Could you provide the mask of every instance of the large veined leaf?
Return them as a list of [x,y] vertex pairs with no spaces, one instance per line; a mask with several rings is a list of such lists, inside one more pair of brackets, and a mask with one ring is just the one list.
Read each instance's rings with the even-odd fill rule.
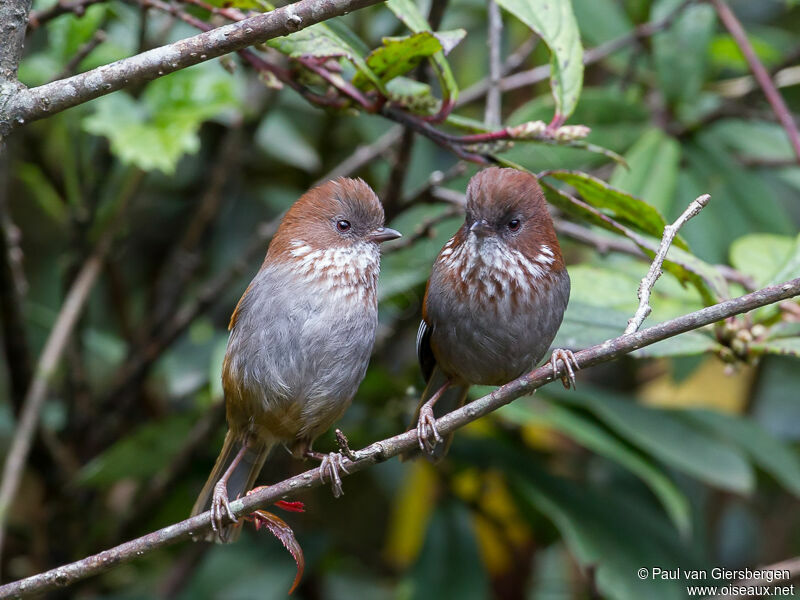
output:
[[498,0],[498,4],[523,22],[541,37],[551,52],[551,87],[556,105],[556,120],[566,119],[574,110],[581,92],[583,77],[583,50],[576,20],[569,0]]
[[751,457],[755,463],[771,475],[796,496],[800,496],[800,454],[795,450],[750,420],[745,418],[706,410],[677,411],[677,415],[706,427],[715,434],[743,448]]
[[605,430],[576,412],[565,407],[554,403],[534,403],[530,400],[517,401],[504,407],[499,412],[500,416],[522,424],[542,424],[556,429],[577,443],[619,464],[632,472],[642,479],[659,499],[675,525],[682,534],[688,533],[691,527],[690,509],[688,501],[674,483],[657,467],[650,461]]
[[567,393],[552,386],[545,393],[561,401],[580,406],[590,411],[619,435],[644,451],[672,466],[710,485],[740,493],[750,493],[754,486],[754,474],[749,463],[738,449],[729,443],[711,438],[702,429],[691,426],[668,410],[645,407],[632,401],[626,401],[613,394],[594,388],[587,392],[586,387]]
[[680,156],[680,144],[673,138],[665,134],[661,129],[654,128],[646,131],[625,156],[629,169],[618,165],[609,181],[611,186],[640,198],[668,217],[672,208],[679,170]]
[[627,494],[616,493],[584,481],[578,483],[566,478],[553,476],[540,468],[538,458],[517,446],[506,445],[496,440],[473,440],[467,445],[454,446],[451,453],[470,464],[503,470],[520,511],[536,530],[542,530],[542,515],[558,529],[570,552],[581,566],[593,570],[593,579],[603,597],[618,600],[668,600],[685,598],[685,586],[681,583],[648,578],[640,579],[637,572],[643,564],[665,568],[692,568],[702,566],[701,560],[678,532],[647,498],[639,494],[635,500]]
[[750,276],[759,287],[765,286],[775,278],[782,266],[788,262],[796,245],[795,240],[789,236],[775,234],[755,233],[738,238],[730,247],[730,260],[732,265],[742,273]]
[[[616,189],[597,178],[581,172],[567,171],[549,171],[547,175],[564,182],[573,187],[591,205],[610,214],[618,220],[654,237],[659,238],[663,235],[664,228],[667,224],[662,215],[652,206],[642,200],[620,190]],[[688,251],[686,243],[677,235],[673,244]]]
[[[632,241],[649,256],[654,256],[659,242],[654,239],[643,236],[622,225],[596,208],[566,193],[550,184],[545,180],[540,180],[541,186],[548,201],[568,215],[576,219],[626,237]],[[716,269],[677,247],[671,247],[662,268],[681,281],[690,282],[701,294],[705,303],[709,305],[715,303],[718,298],[727,298],[727,283]]]

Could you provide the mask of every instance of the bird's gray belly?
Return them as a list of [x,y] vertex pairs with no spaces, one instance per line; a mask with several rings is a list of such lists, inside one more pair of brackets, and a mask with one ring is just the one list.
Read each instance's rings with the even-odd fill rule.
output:
[[549,286],[541,288],[526,302],[513,303],[499,302],[491,306],[474,302],[446,302],[431,289],[428,296],[428,317],[433,326],[431,345],[438,364],[450,376],[466,383],[484,385],[501,385],[532,369],[542,358],[552,342],[560,325],[569,294],[569,280],[565,273]]
[[270,298],[254,298],[250,310],[241,315],[231,335],[228,351],[232,356],[235,364],[250,420],[281,438],[314,438],[331,425],[347,408],[364,376],[373,344],[377,322],[376,308],[369,303],[348,298],[333,303],[329,295],[290,288],[272,287]]

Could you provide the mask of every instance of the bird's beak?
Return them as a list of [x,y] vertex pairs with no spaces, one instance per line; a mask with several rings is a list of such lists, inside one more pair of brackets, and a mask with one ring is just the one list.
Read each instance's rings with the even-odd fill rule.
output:
[[468,230],[473,233],[474,233],[479,237],[487,236],[493,232],[493,229],[490,224],[484,219],[474,221]]
[[402,237],[401,233],[393,229],[385,227],[381,227],[374,231],[371,235],[370,240],[377,243],[381,243]]

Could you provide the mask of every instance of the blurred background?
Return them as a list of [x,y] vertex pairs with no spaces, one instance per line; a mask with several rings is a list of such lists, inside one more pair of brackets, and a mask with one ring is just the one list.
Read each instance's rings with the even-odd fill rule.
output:
[[[386,244],[380,283],[380,331],[369,371],[350,409],[338,424],[355,449],[405,430],[423,386],[413,347],[431,261],[462,221],[458,201],[477,166],[377,114],[321,108],[232,55],[107,96],[27,126],[9,140],[11,155],[2,183],[8,193],[3,216],[15,293],[21,298],[22,315],[6,323],[0,383],[0,454],[7,450],[29,375],[76,275],[87,260],[101,259],[102,268],[51,384],[33,449],[10,515],[1,571],[6,582],[78,559],[186,517],[221,447],[224,430],[220,376],[230,312],[259,266],[280,214],[316,181],[339,174],[363,177],[378,192],[403,240]],[[443,463],[388,461],[344,480],[345,497],[334,501],[327,486],[301,495],[306,513],[277,513],[291,525],[305,554],[306,572],[294,598],[492,598],[542,600],[597,598],[684,598],[686,582],[638,580],[638,568],[740,568],[771,564],[800,555],[800,368],[800,305],[788,301],[702,332],[694,332],[580,373],[576,392],[552,384],[459,431]],[[627,169],[605,151],[520,142],[501,156],[532,171],[579,170],[647,202],[670,223],[701,193],[711,193],[712,203],[680,232],[699,270],[711,268],[729,297],[799,275],[800,168],[785,133],[711,4],[673,0],[552,0],[574,12],[587,63],[577,108],[567,122],[592,128],[586,141],[625,157]],[[229,547],[187,542],[155,552],[60,592],[54,598],[284,598],[295,575],[295,562],[276,539],[247,525],[241,541]],[[197,33],[197,29],[152,4],[106,0],[31,25],[19,79],[31,87]],[[569,311],[556,344],[576,349],[620,335],[637,305],[636,289],[649,264],[629,241],[553,208],[573,284]],[[729,2],[796,119],[800,113],[800,5],[785,0]],[[435,30],[466,29],[465,38],[446,56],[462,95],[456,113],[483,122],[487,57],[487,4],[477,0],[420,3]],[[504,10],[500,50],[508,76],[548,64],[551,52],[525,24]],[[502,122],[508,126],[553,117],[554,102],[546,76],[502,93]],[[698,309],[708,302],[701,290],[666,273],[654,288],[653,313],[644,326]],[[370,49],[409,30],[391,11],[381,5],[337,19]],[[311,467],[276,450],[258,481],[266,485]],[[267,56],[319,90],[325,88],[297,63],[271,49]],[[173,5],[214,26],[225,17],[177,0]],[[336,449],[330,432],[316,443],[318,451]],[[432,80],[425,62],[407,77]],[[224,6],[263,10],[258,1]],[[342,58],[343,77],[354,76]]]

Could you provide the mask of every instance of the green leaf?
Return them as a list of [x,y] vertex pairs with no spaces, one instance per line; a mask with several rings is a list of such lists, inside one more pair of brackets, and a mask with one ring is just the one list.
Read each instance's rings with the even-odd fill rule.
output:
[[[466,32],[462,29],[452,32],[445,32],[435,33],[426,31],[403,37],[389,37],[383,38],[383,45],[370,53],[366,60],[367,65],[375,75],[384,83],[408,72],[417,66],[422,59],[430,57],[438,52],[442,52],[444,48],[441,41],[442,35],[450,43],[462,39]],[[358,72],[353,80],[354,85],[362,89],[366,88],[371,81],[362,73]]]
[[143,479],[154,475],[162,469],[182,446],[186,437],[197,418],[196,413],[171,416],[160,421],[141,426],[128,436],[123,438],[85,465],[78,473],[78,481],[83,484],[98,487],[107,487],[122,479],[129,478]]
[[[759,288],[776,281],[776,275],[782,270],[781,266],[791,263],[790,259],[797,247],[797,241],[788,236],[774,234],[754,233],[742,237],[733,242],[730,249],[730,262],[738,271],[751,277]],[[782,280],[790,279],[799,275],[797,274]]]
[[281,162],[304,170],[310,173],[316,173],[321,167],[321,159],[317,152],[316,147],[308,142],[300,131],[287,116],[278,111],[271,111],[261,123],[255,133],[255,144],[270,157]]
[[[683,10],[668,30],[657,34],[653,37],[653,44],[656,72],[661,88],[666,98],[671,104],[690,103],[696,99],[706,78],[708,62],[708,48],[714,31],[716,18],[714,9],[707,5],[694,5]],[[678,7],[683,0],[658,0],[653,6],[650,19],[654,22],[664,18]]]
[[789,356],[800,357],[800,338],[795,337],[793,338],[781,338],[769,340],[763,342],[753,343],[749,345],[751,351],[769,354],[784,355]]
[[[549,171],[547,175],[567,183],[577,191],[587,203],[611,215],[616,219],[658,239],[662,237],[666,222],[656,209],[638,198],[609,186],[604,181],[582,172],[570,171]],[[688,245],[677,235],[673,244],[688,251]]]
[[653,128],[645,132],[642,136],[626,154],[625,159],[629,168],[616,167],[609,181],[611,186],[640,198],[655,208],[662,214],[670,215],[677,182],[680,159],[680,144],[673,138],[666,135],[661,129]]
[[[630,317],[636,310],[638,304],[636,291],[646,264],[625,259],[612,262],[614,269],[585,264],[569,267],[572,288],[569,304],[560,329],[554,342],[554,347],[582,348],[601,343],[608,339],[621,335]],[[651,299],[653,310],[650,322],[660,322],[697,309],[702,306],[699,296],[684,289],[674,280],[663,279],[654,289]],[[701,331],[692,331],[640,349],[633,354],[637,357],[678,356],[695,355],[717,350],[720,346],[712,337]]]
[[800,456],[798,452],[748,419],[706,410],[689,410],[677,413],[682,417],[708,428],[715,434],[745,450],[759,467],[769,473],[789,491],[800,498]]
[[150,82],[138,101],[124,93],[111,94],[94,101],[95,112],[83,120],[83,128],[88,132],[108,138],[112,151],[122,163],[135,166],[146,171],[159,170],[168,174],[173,173],[179,160],[184,154],[197,152],[200,146],[198,133],[202,123],[239,106],[234,81],[218,64],[205,63]]
[[548,47],[551,54],[551,72],[550,81],[556,109],[555,119],[565,119],[573,113],[580,96],[583,78],[583,49],[577,24],[570,2],[566,0],[498,0],[498,4],[519,19],[539,35]]
[[424,599],[431,598],[477,600],[489,597],[489,582],[480,557],[471,522],[470,513],[461,503],[454,501],[448,501],[438,504],[429,524],[424,545],[418,561],[411,574],[412,592],[411,599]]
[[[445,51],[435,53],[431,57],[431,63],[437,75],[444,98],[444,102],[454,104],[458,95],[458,87],[451,69],[445,57],[445,53],[449,51],[449,47],[452,42],[452,38],[439,39]],[[432,32],[431,27],[413,0],[387,0],[386,5],[413,33]]]
[[556,398],[560,401],[580,406],[590,411],[625,440],[669,465],[710,485],[738,493],[751,493],[754,486],[754,477],[750,465],[738,449],[725,442],[709,438],[703,431],[684,422],[671,411],[644,407],[632,401],[621,400],[619,396],[594,388],[587,392],[586,386],[567,393],[553,386],[547,389],[546,396]]
[[673,522],[682,534],[688,534],[691,529],[690,507],[687,499],[670,479],[643,456],[600,427],[578,413],[563,406],[551,403],[534,403],[529,400],[519,400],[500,409],[499,415],[521,424],[542,424],[556,429],[582,446],[608,458],[634,473],[644,481],[660,501]]
[[285,54],[294,58],[313,57],[338,57],[347,59],[354,64],[360,74],[371,82],[381,92],[385,91],[382,81],[370,69],[361,53],[356,47],[334,31],[334,29],[325,23],[317,23],[290,35],[272,39],[265,42],[270,46]]
[[[662,267],[680,281],[690,282],[701,294],[706,305],[714,304],[717,298],[727,298],[727,285],[724,279],[716,269],[677,247],[672,246]],[[539,180],[547,200],[572,217],[626,237],[631,240],[650,257],[654,257],[658,242],[640,235],[623,226],[590,205],[576,199],[551,185],[546,180]]]

